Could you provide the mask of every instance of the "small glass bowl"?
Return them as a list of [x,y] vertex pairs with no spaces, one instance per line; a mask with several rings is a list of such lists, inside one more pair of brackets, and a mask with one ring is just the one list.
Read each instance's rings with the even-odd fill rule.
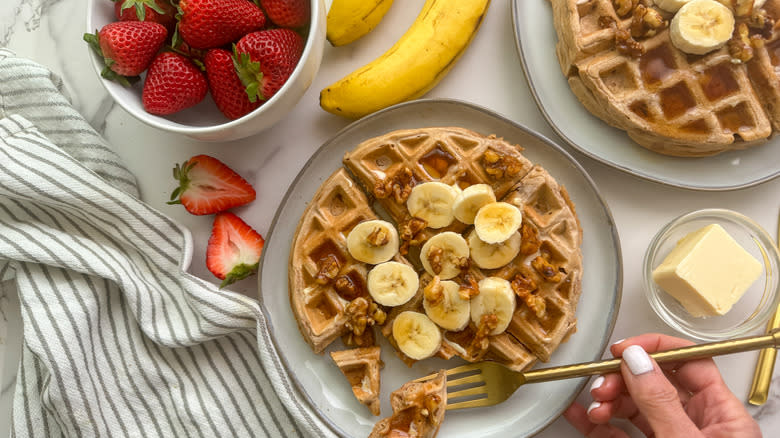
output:
[[[685,214],[675,219],[661,229],[651,242],[644,259],[644,282],[647,298],[652,308],[661,319],[672,328],[683,334],[696,339],[710,341],[729,339],[747,335],[756,330],[763,329],[765,323],[774,312],[780,299],[780,276],[778,270],[780,266],[780,256],[773,240],[761,226],[742,214],[727,209],[704,209]],[[749,253],[763,264],[764,269],[761,275],[725,315],[709,317],[692,317],[678,301],[658,286],[652,279],[652,272],[672,250],[680,239],[692,232],[710,224],[719,224]]]

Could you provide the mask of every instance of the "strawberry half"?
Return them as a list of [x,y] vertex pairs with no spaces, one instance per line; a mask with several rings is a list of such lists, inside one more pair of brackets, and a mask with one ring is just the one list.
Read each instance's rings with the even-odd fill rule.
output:
[[217,159],[206,155],[197,155],[184,162],[181,166],[177,164],[173,171],[173,175],[180,185],[172,192],[170,204],[182,204],[187,211],[195,215],[202,215],[218,213],[230,208],[246,204],[256,199],[256,192],[250,184],[234,171]]
[[234,214],[229,212],[223,212],[216,215],[207,248],[206,261],[207,268],[218,278],[223,280],[219,288],[224,287],[256,273],[264,244],[264,240],[262,236]]
[[142,102],[146,111],[152,114],[164,115],[171,114],[195,105],[203,100],[208,91],[208,86],[205,76],[197,66],[185,56],[171,52],[163,52],[158,55],[149,67],[142,92]]
[[243,84],[237,75],[233,57],[229,51],[222,49],[209,49],[204,59],[205,70],[212,96],[219,110],[230,119],[237,119],[259,107],[261,103],[260,101],[250,102]]
[[270,20],[278,26],[283,27],[296,28],[304,26],[309,23],[311,13],[309,0],[260,0],[260,4]]
[[103,57],[106,66],[100,74],[105,78],[117,81],[126,86],[130,85],[130,80],[137,80],[136,76],[140,75],[150,64],[165,41],[168,33],[165,27],[158,23],[134,21],[122,21],[108,24],[93,34],[85,33],[83,38],[99,56]]
[[251,1],[247,0],[179,0],[178,35],[193,48],[202,49],[219,47],[233,42],[250,32],[263,28],[266,22],[266,18],[261,9]]
[[301,56],[304,45],[303,38],[297,33],[289,29],[278,28],[249,33],[240,39],[236,46],[236,69],[240,79],[246,87],[246,91],[250,101],[270,99],[284,84],[293,72]]
[[166,27],[169,31],[173,30],[176,21],[175,17],[176,9],[168,0],[115,0],[115,15],[118,21],[146,21],[159,23]]

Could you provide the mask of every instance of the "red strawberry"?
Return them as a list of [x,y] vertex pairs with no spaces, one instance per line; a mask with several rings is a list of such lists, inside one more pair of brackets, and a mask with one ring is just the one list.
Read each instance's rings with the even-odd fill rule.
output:
[[182,204],[188,212],[197,215],[203,215],[221,212],[230,208],[246,204],[256,199],[256,193],[252,186],[239,175],[219,160],[206,155],[197,155],[184,162],[181,166],[177,164],[173,171],[174,178],[178,180],[180,185],[172,192],[170,204]]
[[167,30],[160,23],[127,21],[109,23],[94,34],[86,33],[83,37],[98,54],[104,58],[106,67],[101,73],[103,77],[121,82],[125,85],[129,84],[125,76],[130,77],[140,75],[148,67],[163,44],[167,36]]
[[221,284],[221,288],[254,274],[257,270],[264,243],[263,237],[233,213],[223,212],[216,215],[207,248],[206,263],[208,269],[218,278],[224,280]]
[[142,103],[148,113],[162,115],[170,114],[195,105],[204,98],[208,90],[207,82],[201,70],[197,67],[186,57],[172,52],[163,52],[155,58],[148,70],[142,93]]
[[175,20],[176,8],[167,0],[115,0],[115,15],[118,21],[144,21],[155,22],[164,25],[169,31],[173,29],[176,19]]
[[261,0],[260,4],[272,22],[281,27],[297,28],[307,25],[310,19],[310,0]]
[[260,106],[261,101],[250,102],[245,88],[237,74],[231,53],[223,49],[210,49],[205,56],[204,61],[210,91],[219,110],[230,119],[237,119],[250,112]]
[[247,0],[179,0],[179,17],[178,32],[182,39],[194,48],[202,49],[218,47],[235,41],[244,35],[265,26],[266,18],[261,9],[252,2]]
[[258,31],[246,35],[240,39],[236,47],[237,64],[236,68],[242,83],[246,86],[250,101],[270,99],[285,83],[295,68],[302,54],[304,43],[303,38],[295,32],[288,29],[279,28],[275,29]]

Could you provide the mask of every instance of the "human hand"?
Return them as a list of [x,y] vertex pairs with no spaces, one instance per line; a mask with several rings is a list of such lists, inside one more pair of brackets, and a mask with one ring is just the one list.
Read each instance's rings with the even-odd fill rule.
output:
[[608,423],[613,418],[627,419],[648,437],[761,437],[760,429],[743,405],[726,386],[713,360],[705,359],[683,362],[669,362],[660,366],[645,353],[678,348],[693,344],[686,340],[659,334],[645,334],[611,345],[611,351],[614,357],[622,357],[621,372],[598,377],[594,380],[590,391],[594,401],[587,410],[576,402],[564,412],[564,417],[584,435],[590,438],[613,437],[627,437],[627,433]]

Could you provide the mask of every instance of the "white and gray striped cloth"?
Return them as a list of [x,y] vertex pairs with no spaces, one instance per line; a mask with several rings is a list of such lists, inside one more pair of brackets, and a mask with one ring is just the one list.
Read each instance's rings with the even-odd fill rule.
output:
[[134,179],[102,139],[72,107],[62,93],[62,82],[44,67],[0,49],[0,281],[0,293],[18,293],[23,323],[22,351],[14,398],[12,436],[47,437],[67,436],[160,437],[264,436],[273,437],[332,436],[307,406],[284,371],[268,333],[257,301],[225,291],[182,270],[191,256],[192,243],[189,231],[137,199]]

